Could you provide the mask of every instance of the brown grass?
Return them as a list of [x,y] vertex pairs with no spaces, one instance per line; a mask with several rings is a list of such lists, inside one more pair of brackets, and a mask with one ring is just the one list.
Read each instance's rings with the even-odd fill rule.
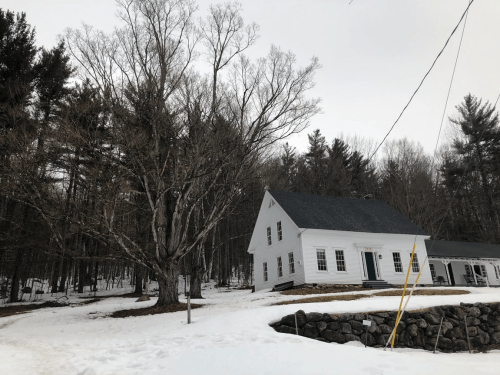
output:
[[65,304],[61,304],[57,302],[49,301],[39,304],[17,305],[4,307],[0,308],[0,318],[15,315],[26,313],[39,309],[46,308],[57,307],[61,307],[68,306]]
[[[111,314],[110,317],[117,318],[124,318],[134,316],[141,316],[152,315],[182,311],[187,311],[187,304],[183,303],[179,303],[162,307],[153,306],[144,308],[124,310],[117,311]],[[191,304],[191,309],[201,308],[204,305],[196,304]]]
[[372,290],[369,288],[358,287],[348,286],[330,286],[316,289],[310,288],[300,288],[283,291],[280,293],[283,295],[302,295],[321,294],[340,293],[356,291],[363,291]]
[[[413,295],[423,295],[427,296],[444,295],[462,295],[471,293],[465,290],[445,289],[423,289],[421,290],[415,290]],[[375,296],[402,296],[402,289],[400,290],[383,291],[372,294]],[[411,291],[407,290],[406,295],[408,295]]]
[[358,294],[354,295],[348,295],[334,296],[314,297],[295,300],[288,301],[284,301],[273,304],[274,305],[288,305],[292,304],[311,303],[321,302],[342,301],[350,301],[370,297],[370,295],[362,294]]

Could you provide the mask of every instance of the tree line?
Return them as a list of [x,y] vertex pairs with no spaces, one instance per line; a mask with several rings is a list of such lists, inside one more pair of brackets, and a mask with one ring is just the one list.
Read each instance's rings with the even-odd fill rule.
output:
[[319,63],[315,57],[306,67],[297,66],[294,55],[273,45],[267,56],[253,61],[244,54],[258,39],[259,26],[243,22],[239,3],[212,5],[205,19],[196,18],[197,5],[191,0],[117,0],[121,25],[108,35],[87,26],[68,30],[57,46],[49,50],[36,47],[35,31],[27,22],[26,15],[0,10],[0,294],[15,303],[27,286],[32,293],[46,285],[51,293],[82,292],[130,281],[139,294],[150,279],[158,282],[159,306],[178,303],[178,280],[182,274],[190,276],[192,297],[201,299],[201,282],[215,279],[220,288],[237,278],[241,286],[252,283],[252,259],[246,251],[265,188],[356,198],[385,200],[432,235],[442,239],[490,242],[499,242],[499,142],[498,117],[494,107],[468,94],[458,108],[457,118],[452,119],[455,131],[436,159],[426,154],[420,146],[406,139],[389,142],[377,159],[370,160],[371,142],[360,138],[338,137],[328,144],[318,129],[310,134],[308,151],[299,153],[283,141],[290,135],[306,129],[312,116],[319,112],[319,99],[308,97]]

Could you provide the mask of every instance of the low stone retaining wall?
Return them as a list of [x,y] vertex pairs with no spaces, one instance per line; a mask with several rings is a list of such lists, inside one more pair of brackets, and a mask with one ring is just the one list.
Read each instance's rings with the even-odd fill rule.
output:
[[[442,306],[416,311],[404,312],[396,332],[395,347],[415,348],[430,350],[434,349],[442,316],[443,318],[440,336],[438,342],[438,350],[445,352],[467,351],[469,347],[465,328],[467,323],[470,345],[471,349],[477,350],[486,349],[492,345],[500,344],[500,303],[481,303],[469,304],[461,303],[460,306]],[[280,321],[270,324],[279,333],[296,334],[297,330],[299,335],[325,342],[343,343],[353,341],[367,342],[367,346],[383,347],[389,338],[395,324],[397,311],[362,313],[347,313],[338,315],[314,312],[306,313],[300,310],[295,313],[283,317]],[[366,326],[363,326],[362,320],[369,320],[373,323],[369,328],[366,336]]]

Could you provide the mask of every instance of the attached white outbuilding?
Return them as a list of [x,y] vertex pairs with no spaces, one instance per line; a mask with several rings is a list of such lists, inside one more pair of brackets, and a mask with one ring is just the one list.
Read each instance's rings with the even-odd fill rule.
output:
[[425,240],[432,276],[436,284],[447,285],[492,286],[500,286],[500,245],[494,244],[450,241],[439,241]]
[[[416,246],[415,255],[411,268],[409,282],[413,284],[426,257],[426,250],[424,240],[430,238],[427,234],[396,210],[382,201],[345,198],[268,190],[264,196],[248,249],[254,259],[254,268],[255,290],[269,289],[278,284],[293,281],[295,285],[310,283],[345,284],[361,284],[365,282],[384,281],[390,284],[404,284],[414,242]],[[433,282],[427,261],[419,280],[419,284],[433,284]]]

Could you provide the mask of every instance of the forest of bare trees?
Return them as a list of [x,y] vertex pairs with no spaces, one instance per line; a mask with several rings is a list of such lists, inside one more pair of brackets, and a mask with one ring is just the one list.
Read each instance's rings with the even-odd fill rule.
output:
[[265,188],[365,199],[383,199],[437,239],[500,243],[500,132],[496,107],[468,93],[449,121],[449,135],[435,156],[427,154],[422,147],[407,138],[387,142],[375,158],[371,159],[372,141],[341,136],[329,142],[317,130],[310,133],[308,150],[302,154],[284,142],[286,138],[307,128],[310,119],[320,111],[319,100],[309,96],[319,64],[315,57],[306,67],[297,66],[294,55],[274,45],[263,59],[251,60],[244,53],[258,40],[259,26],[243,22],[239,4],[212,5],[205,20],[196,18],[197,4],[188,0],[118,0],[121,26],[109,35],[88,27],[68,30],[58,45],[51,50],[37,48],[34,29],[29,25],[27,15],[0,10],[0,216],[0,297],[15,303],[25,294],[83,292],[132,282],[139,294],[150,280],[158,281],[159,306],[177,303],[179,275],[190,275],[192,298],[202,298],[201,282],[215,279],[218,287],[226,286],[236,277],[240,286],[252,284],[252,261],[247,248]]

